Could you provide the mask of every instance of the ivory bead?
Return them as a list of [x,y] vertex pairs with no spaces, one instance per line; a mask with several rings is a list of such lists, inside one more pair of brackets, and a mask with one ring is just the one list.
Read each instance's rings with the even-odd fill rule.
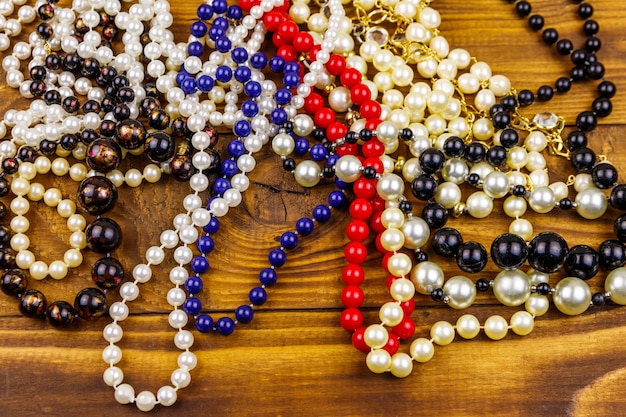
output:
[[386,350],[382,349],[376,349],[369,352],[366,358],[366,364],[368,368],[371,371],[375,373],[383,373],[389,370],[391,363],[391,356]]
[[589,308],[592,296],[590,288],[586,282],[576,277],[566,277],[568,278],[561,279],[554,288],[553,301],[556,307],[563,313],[567,315],[576,315],[581,314]]
[[396,253],[389,258],[387,266],[389,273],[395,276],[401,277],[409,274],[411,270],[412,264],[411,258],[407,254],[403,253]]
[[434,289],[441,288],[444,282],[444,274],[442,269],[435,263],[430,261],[427,261],[416,264],[411,271],[410,278],[419,294],[429,295]]
[[415,293],[415,287],[413,283],[409,279],[401,278],[393,281],[391,285],[389,290],[391,295],[394,300],[401,302],[409,301],[414,297]]
[[480,323],[477,318],[473,315],[469,314],[465,314],[460,317],[457,321],[456,326],[456,330],[459,335],[460,336],[465,339],[471,339],[475,337],[479,334],[480,330]]
[[529,201],[529,205],[535,212],[543,214],[550,212],[554,208],[556,204],[556,199],[554,193],[550,187],[546,186],[541,186],[532,190],[530,194]]
[[500,340],[505,337],[508,332],[508,323],[504,317],[497,315],[493,315],[488,318],[485,322],[484,327],[485,334],[492,340]]
[[447,209],[452,209],[461,201],[462,195],[461,191],[458,185],[452,182],[442,182],[439,186],[435,195],[435,201],[442,205]]
[[418,338],[411,343],[410,348],[410,352],[411,356],[416,362],[423,363],[428,362],[433,357],[434,353],[434,347],[433,343],[429,340],[425,338]]
[[389,335],[387,330],[381,325],[377,324],[374,324],[367,327],[364,333],[364,341],[367,345],[373,349],[379,349],[383,347],[387,344]]
[[399,303],[393,302],[387,302],[380,307],[379,314],[379,318],[385,326],[393,327],[398,325],[402,321],[404,317],[404,313]]
[[583,218],[593,220],[602,217],[608,208],[608,200],[602,191],[595,187],[589,187],[584,190],[579,192],[576,196],[575,201],[576,212]]
[[605,290],[609,295],[611,300],[615,303],[621,305],[626,305],[626,268],[620,267],[611,271],[607,276],[605,282]]
[[493,209],[493,199],[486,194],[486,193],[482,191],[478,191],[473,193],[467,198],[466,205],[468,213],[473,217],[478,218],[484,218],[490,215]]
[[455,335],[455,331],[453,326],[449,323],[445,321],[438,321],[431,327],[430,335],[433,340],[433,342],[441,346],[450,344],[454,339]]
[[404,223],[401,229],[404,236],[404,246],[408,249],[419,249],[427,243],[430,236],[430,229],[427,223],[420,217],[413,217]]
[[497,171],[493,171],[486,176],[484,180],[483,189],[488,196],[492,198],[499,198],[504,197],[508,193],[509,189],[509,182],[507,176],[503,172]]
[[514,313],[510,321],[512,331],[520,336],[524,336],[529,334],[533,330],[534,326],[534,320],[532,316],[529,312],[525,311],[519,311]]
[[507,306],[517,306],[523,304],[527,300],[530,295],[530,281],[527,275],[523,272],[519,270],[504,270],[497,274],[493,282],[493,292],[498,301]]
[[532,223],[525,219],[517,219],[512,221],[509,227],[509,233],[515,234],[519,236],[526,241],[530,241],[533,235],[533,228]]
[[405,353],[399,352],[391,356],[390,371],[393,375],[397,377],[402,378],[406,377],[410,375],[413,369],[413,362],[410,356]]
[[505,199],[503,206],[504,212],[510,217],[515,218],[523,216],[526,211],[527,207],[527,203],[525,199],[521,197],[517,197],[512,195]]
[[137,395],[135,399],[135,403],[138,409],[145,412],[152,410],[156,404],[156,397],[152,392],[148,391],[142,391]]
[[476,288],[472,280],[464,276],[453,276],[447,280],[443,287],[444,294],[447,300],[447,304],[454,309],[464,309],[469,307],[474,303],[476,296]]

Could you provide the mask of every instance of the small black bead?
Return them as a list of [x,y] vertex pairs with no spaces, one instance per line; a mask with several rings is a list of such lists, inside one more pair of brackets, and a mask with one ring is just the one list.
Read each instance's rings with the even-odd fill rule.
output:
[[601,49],[602,43],[599,38],[598,38],[594,36],[590,36],[585,42],[585,48],[588,52],[593,53],[597,52]]
[[528,19],[528,23],[530,28],[534,31],[538,31],[542,29],[543,28],[545,23],[543,17],[539,15],[531,15]]
[[489,290],[490,288],[490,283],[487,279],[483,278],[481,278],[476,281],[475,286],[478,292],[485,292]]
[[75,113],[79,111],[81,106],[79,101],[77,97],[73,96],[69,96],[62,100],[62,106],[65,111],[69,113]]
[[524,0],[520,0],[522,1],[518,1],[515,5],[515,9],[517,13],[520,17],[524,17],[528,16],[531,12],[532,9],[530,3]]
[[127,77],[123,75],[117,75],[112,81],[112,86],[117,90],[124,87],[129,87],[130,83]]
[[324,129],[323,129],[318,128],[314,129],[312,133],[313,137],[315,140],[320,142],[325,139],[326,139],[326,134]]
[[412,203],[406,200],[402,200],[399,204],[399,208],[404,214],[408,214],[412,213],[413,205]]
[[500,144],[506,148],[511,148],[515,146],[519,143],[519,136],[516,130],[508,128],[500,132]]
[[352,131],[350,131],[346,133],[345,139],[346,143],[351,144],[355,144],[357,143],[359,139],[357,136],[356,132]]
[[585,79],[586,77],[586,70],[584,67],[580,66],[576,66],[574,67],[573,67],[570,74],[571,76],[572,81],[581,81]]
[[551,232],[543,232],[535,236],[530,242],[528,246],[529,250],[528,263],[535,269],[541,272],[550,273],[556,272],[562,268],[568,253],[568,247],[566,241],[558,234]]
[[602,306],[606,304],[606,298],[604,294],[599,292],[592,294],[592,298],[591,301],[594,306]]
[[359,133],[359,135],[360,139],[364,141],[368,141],[372,139],[373,135],[373,133],[371,130],[367,129],[362,129]]
[[45,67],[40,65],[35,65],[37,66],[33,66],[30,70],[30,75],[33,81],[43,81],[47,73],[47,71]]
[[368,166],[363,168],[363,176],[367,179],[372,179],[376,178],[377,174],[376,170],[374,167]]
[[85,58],[81,70],[81,75],[86,77],[95,78],[95,76],[100,74],[100,66],[99,62],[95,59],[91,58]]
[[594,129],[597,125],[597,116],[590,111],[582,111],[577,117],[576,121],[576,125],[580,130],[585,131],[590,131]]
[[19,309],[22,314],[29,317],[34,317],[41,318],[45,317],[47,306],[47,302],[46,298],[43,293],[37,290],[27,290],[22,296],[19,305]]
[[537,94],[537,99],[544,102],[552,99],[554,95],[554,89],[550,86],[546,85],[539,87]]
[[100,113],[101,109],[100,103],[94,100],[87,100],[83,105],[82,107],[83,113]]
[[448,217],[448,212],[446,208],[442,205],[438,203],[429,203],[424,206],[421,214],[423,219],[428,225],[430,229],[438,229],[442,227],[446,224]]
[[590,18],[593,14],[593,8],[591,4],[584,2],[579,5],[578,10],[578,14],[581,19],[586,19]]
[[597,90],[598,94],[602,97],[609,98],[613,98],[616,93],[617,89],[614,83],[610,81],[603,81],[598,85]]
[[517,197],[524,197],[526,194],[526,187],[518,184],[519,185],[514,185],[512,190],[512,194]]
[[564,265],[564,269],[569,276],[573,276],[585,280],[589,279],[597,274],[599,267],[599,255],[594,249],[586,245],[576,245],[570,249]]
[[590,149],[586,147],[582,147],[573,151],[571,155],[571,161],[572,165],[578,172],[582,173],[586,173],[591,172],[596,162],[596,156],[594,152]]
[[479,185],[480,181],[480,177],[479,174],[476,173],[472,173],[467,176],[467,182],[471,185],[475,187]]
[[36,149],[31,146],[23,146],[19,148],[17,155],[18,159],[23,162],[27,162],[34,163],[36,159],[38,156]]
[[591,173],[593,182],[595,186],[601,189],[608,189],[612,187],[616,184],[618,179],[618,175],[617,171],[613,165],[609,163],[603,162],[605,163],[600,163],[594,166]]
[[565,77],[561,77],[559,78],[558,78],[555,84],[555,90],[560,93],[564,93],[569,91],[571,88],[571,81],[569,78]]
[[614,225],[614,231],[617,238],[620,242],[625,243],[626,243],[626,214],[622,214],[615,220]]
[[117,105],[116,105],[114,109],[113,110],[113,115],[116,120],[121,121],[129,119],[131,114],[130,108],[125,103],[121,103]]
[[571,151],[587,146],[588,141],[586,135],[582,130],[576,130],[569,133],[567,138],[566,143],[567,148]]
[[414,259],[416,264],[423,262],[428,261],[428,255],[426,252],[419,250],[417,250],[413,252]]
[[583,26],[583,30],[585,34],[585,35],[589,36],[596,35],[599,31],[599,26],[598,22],[592,19],[588,19],[584,22]]
[[9,182],[4,176],[0,175],[0,197],[2,197],[6,196],[9,192],[11,188]]
[[60,69],[62,64],[62,60],[60,56],[54,53],[48,55],[45,60],[45,65],[47,69],[52,70],[56,70]]
[[114,99],[110,96],[105,96],[101,101],[100,106],[101,104],[101,110],[108,113],[112,111],[115,107],[115,103]]
[[285,121],[280,127],[281,130],[286,133],[290,133],[293,132],[293,122],[289,121]]
[[76,148],[76,147],[80,141],[78,137],[74,134],[68,134],[70,133],[62,135],[62,136],[59,142],[59,144],[62,148],[66,150],[71,151]]
[[470,241],[461,244],[455,257],[458,267],[463,271],[469,273],[476,273],[482,271],[488,262],[488,254],[485,248],[478,242]]
[[619,184],[612,189],[611,194],[609,198],[609,202],[612,207],[619,210],[626,210],[626,184]]
[[458,251],[464,240],[458,230],[451,228],[443,228],[436,231],[433,236],[432,245],[433,250],[440,256],[448,258],[455,257]]
[[602,243],[598,251],[599,255],[599,260],[600,266],[608,270],[613,270],[626,264],[626,248],[623,243],[618,240],[607,240]]
[[557,42],[556,47],[557,53],[564,56],[569,55],[573,50],[573,45],[571,41],[567,39],[562,39]]
[[47,318],[51,325],[57,328],[61,328],[66,327],[70,325],[74,322],[76,315],[75,311],[72,305],[65,301],[53,301],[48,307],[46,313]]
[[413,139],[414,135],[412,130],[408,128],[404,128],[402,129],[401,129],[398,136],[400,137],[398,138],[405,141],[409,141]]
[[322,168],[322,176],[325,178],[333,178],[335,175],[335,171],[333,166],[332,166],[327,165]]
[[122,282],[124,278],[124,270],[122,264],[117,259],[110,257],[103,257],[95,262],[91,270],[91,276],[94,283],[100,288],[105,290],[118,287]]
[[589,78],[594,80],[598,80],[604,77],[605,71],[604,65],[599,62],[597,62],[589,65],[586,69],[586,73]]
[[573,208],[573,204],[572,200],[566,197],[560,200],[558,204],[559,204],[559,208],[563,209],[564,210],[569,210]]
[[487,162],[495,167],[500,167],[506,162],[507,158],[507,152],[505,147],[496,145],[491,147],[487,152],[486,157]]
[[531,105],[534,101],[535,97],[532,91],[525,89],[526,90],[521,90],[518,94],[518,99],[520,106],[527,106]]
[[498,236],[493,242],[490,249],[491,257],[494,263],[500,268],[506,270],[512,270],[518,268],[525,262],[528,257],[528,247],[524,239],[517,235],[509,233],[505,233]]
[[545,296],[549,294],[551,289],[549,284],[545,282],[540,282],[536,287],[536,292],[541,295],[543,295]]
[[61,97],[60,93],[56,90],[48,90],[43,96],[44,101],[49,105],[56,104],[60,104],[61,102]]
[[81,61],[82,59],[75,53],[69,53],[63,58],[62,67],[65,71],[74,71],[80,69],[81,65]]
[[56,153],[57,143],[46,139],[45,139],[40,142],[39,149],[42,154],[48,156],[53,155]]
[[547,28],[549,29],[545,29],[542,33],[542,38],[545,43],[549,45],[552,45],[557,42],[558,38],[558,33],[555,29],[551,28]]
[[506,110],[511,111],[515,110],[518,106],[518,102],[516,97],[511,95],[507,95],[509,96],[505,96],[500,100],[500,104],[504,106]]
[[481,143],[477,142],[471,142],[466,146],[465,153],[465,158],[468,162],[472,163],[476,163],[481,162],[484,158],[486,154],[486,148]]
[[116,99],[120,102],[124,102],[126,103],[131,102],[134,100],[135,94],[134,90],[130,87],[122,87],[117,90],[116,95]]
[[434,197],[438,187],[436,180],[431,176],[426,174],[422,174],[414,179],[411,184],[411,190],[414,196],[419,200],[426,201]]
[[500,112],[504,112],[508,111],[506,107],[502,104],[500,103],[496,103],[489,108],[489,116],[494,117],[494,115]]
[[286,171],[291,172],[295,170],[296,166],[296,161],[292,158],[286,158],[283,162],[282,166]]
[[612,110],[612,104],[610,99],[603,97],[599,97],[594,100],[592,104],[592,110],[594,114],[599,117],[606,117],[611,114]]
[[19,269],[9,269],[4,271],[0,279],[0,289],[6,294],[12,296],[19,296],[24,293],[27,289],[28,284],[28,280],[25,274]]
[[464,141],[460,138],[456,136],[449,136],[445,141],[443,146],[443,150],[446,155],[451,158],[457,158],[462,157],[465,152],[465,145]]
[[422,171],[427,174],[433,174],[438,172],[443,168],[445,161],[445,157],[443,153],[439,150],[435,148],[430,148],[423,150],[419,157],[419,160]]
[[95,140],[100,138],[100,134],[95,130],[91,129],[85,129],[80,133],[80,137],[79,139],[83,144],[87,145],[91,144]]
[[443,289],[439,288],[436,289],[435,289],[431,292],[431,296],[434,301],[440,302],[444,300],[444,293]]
[[510,123],[511,119],[510,115],[506,111],[502,111],[497,113],[493,116],[492,121],[493,126],[497,129],[504,129],[508,127]]

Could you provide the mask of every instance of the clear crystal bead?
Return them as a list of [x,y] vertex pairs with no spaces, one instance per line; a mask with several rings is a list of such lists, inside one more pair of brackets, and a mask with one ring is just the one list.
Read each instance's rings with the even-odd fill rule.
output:
[[374,41],[380,45],[380,46],[384,46],[388,42],[389,38],[389,34],[387,30],[378,26],[376,26],[371,28],[367,31],[365,35],[365,39],[369,41],[370,40]]
[[537,126],[548,129],[551,129],[557,126],[558,122],[558,117],[556,114],[548,112],[544,112],[534,115],[533,121]]

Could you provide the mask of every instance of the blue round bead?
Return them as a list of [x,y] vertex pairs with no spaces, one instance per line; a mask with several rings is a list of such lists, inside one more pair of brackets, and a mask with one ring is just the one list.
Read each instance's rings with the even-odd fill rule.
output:
[[267,293],[265,289],[261,287],[255,287],[250,290],[249,294],[249,298],[250,302],[254,305],[261,305],[265,303],[267,299]]
[[198,17],[202,20],[206,20],[210,19],[213,15],[213,9],[210,5],[206,4],[201,4],[197,9],[197,13]]
[[230,19],[238,20],[242,19],[243,15],[243,11],[242,11],[241,7],[240,7],[236,5],[232,5],[231,7],[230,5],[227,11],[227,17],[232,18]]
[[293,249],[297,246],[298,242],[298,238],[296,233],[292,232],[289,231],[282,234],[280,240],[281,246],[285,248],[286,249]]
[[221,195],[229,189],[231,188],[230,181],[224,178],[218,178],[214,181],[213,185],[213,189],[214,191],[217,195]]
[[192,94],[196,92],[196,83],[194,79],[190,77],[186,77],[182,82],[180,86],[182,90],[183,90],[185,94]]
[[221,173],[229,178],[233,176],[238,172],[238,168],[236,163],[235,161],[231,159],[226,159],[228,160],[223,161],[221,165]]
[[212,216],[207,225],[203,226],[203,231],[206,233],[211,234],[216,234],[220,227],[220,223],[218,219],[216,217]]
[[228,143],[228,152],[233,158],[237,158],[245,153],[245,147],[243,143],[239,140],[234,140]]
[[213,26],[218,27],[226,31],[229,27],[230,26],[228,21],[225,17],[221,16],[216,18],[215,18],[213,22]]
[[275,56],[270,59],[269,64],[270,70],[274,72],[280,72],[282,71],[285,64],[285,59],[279,56]]
[[258,113],[258,106],[255,101],[251,100],[247,100],[242,103],[242,107],[241,107],[243,114],[247,117],[251,117],[249,118],[256,116]]
[[251,77],[251,69],[246,66],[240,66],[235,69],[234,74],[236,80],[242,83],[249,81]]
[[232,59],[235,63],[240,64],[244,63],[248,58],[248,53],[245,48],[241,47],[237,47],[232,50],[231,55]]
[[271,268],[265,268],[260,271],[259,276],[259,280],[261,284],[266,286],[270,286],[276,283],[277,279],[277,274],[275,270]]
[[224,83],[230,81],[232,77],[232,69],[227,66],[224,65],[220,66],[216,69],[215,78],[219,81]]
[[198,57],[202,55],[204,51],[204,47],[203,46],[200,42],[195,41],[188,44],[188,53],[190,56],[194,56]]
[[295,139],[294,155],[300,156],[304,155],[308,152],[310,144],[309,141],[305,138],[299,137]]
[[235,123],[235,125],[233,129],[234,133],[239,137],[247,137],[251,132],[251,127],[250,123],[246,120],[240,120]]
[[282,108],[276,108],[271,112],[270,117],[271,122],[278,125],[282,125],[284,123],[288,120],[288,116],[286,111]]
[[336,164],[338,160],[339,160],[340,156],[336,154],[332,154],[327,158],[326,165],[331,166],[337,165]]
[[211,26],[209,29],[208,34],[210,39],[214,41],[215,41],[226,34],[225,30],[220,27],[215,26]]
[[207,27],[205,23],[201,21],[196,21],[191,25],[190,30],[191,35],[197,38],[200,38],[206,35],[207,31]]
[[305,218],[300,218],[296,223],[296,231],[300,234],[304,236],[309,235],[314,229],[314,223],[312,219],[304,217]]
[[342,207],[346,204],[347,200],[345,195],[343,192],[339,191],[333,191],[329,194],[328,198],[328,202],[330,206],[334,208],[338,208]]
[[201,292],[203,288],[203,283],[202,279],[198,276],[197,275],[193,275],[193,276],[188,277],[184,284],[185,290],[191,294],[197,294]]
[[228,7],[226,0],[214,0],[212,4],[215,13],[221,14],[225,13]]
[[323,205],[319,205],[314,208],[313,213],[313,215],[314,219],[320,223],[322,223],[326,222],[330,219],[331,215],[331,211],[327,206]]
[[291,72],[296,73],[300,73],[301,69],[300,65],[296,62],[293,61],[285,63],[283,70],[286,74]]
[[217,51],[224,53],[229,52],[232,46],[231,40],[226,37],[227,36],[222,36],[215,41],[215,47]]
[[335,180],[335,184],[338,188],[343,189],[348,189],[351,187],[351,183],[348,183],[339,179],[340,178],[336,178]]
[[268,60],[266,55],[262,52],[258,52],[254,54],[253,54],[250,60],[250,63],[254,69],[263,69],[267,64]]
[[261,85],[259,82],[255,81],[248,81],[244,86],[244,92],[248,97],[255,98],[261,95],[262,89]]
[[269,261],[272,266],[277,267],[283,266],[286,262],[287,258],[285,253],[283,250],[279,249],[275,249],[269,252],[268,259]]
[[199,237],[196,243],[196,248],[203,254],[208,254],[212,252],[214,248],[214,240],[209,236],[203,236]]
[[180,86],[185,79],[191,76],[186,72],[183,67],[178,73],[176,76],[176,83]]
[[202,314],[197,316],[195,323],[196,327],[196,329],[202,333],[208,333],[213,330],[214,326],[214,321],[210,315],[206,314]]
[[310,152],[311,158],[312,160],[317,162],[322,161],[325,159],[328,154],[328,152],[325,146],[321,144],[315,144],[311,147]]
[[299,85],[300,81],[300,77],[299,74],[295,73],[285,73],[283,77],[283,82],[286,88],[295,88]]
[[188,297],[183,304],[183,309],[186,313],[190,315],[195,316],[201,312],[202,308],[202,304],[200,300],[198,298],[194,297]]
[[203,274],[205,273],[210,269],[210,265],[208,260],[203,256],[195,256],[192,260],[191,264],[191,268],[194,273],[199,274]]
[[240,305],[235,311],[235,317],[238,322],[243,323],[248,323],[253,320],[254,312],[253,310],[250,306],[246,305]]
[[289,90],[284,88],[281,88],[276,91],[275,96],[276,101],[278,105],[286,105],[290,103],[292,98],[292,94]]
[[235,329],[235,324],[234,322],[231,318],[227,317],[222,317],[217,320],[216,325],[216,329],[218,333],[224,336],[227,336],[233,333]]
[[200,75],[196,81],[197,88],[202,92],[207,93],[212,90],[213,86],[214,86],[214,82],[213,78],[205,74],[201,75],[201,77]]

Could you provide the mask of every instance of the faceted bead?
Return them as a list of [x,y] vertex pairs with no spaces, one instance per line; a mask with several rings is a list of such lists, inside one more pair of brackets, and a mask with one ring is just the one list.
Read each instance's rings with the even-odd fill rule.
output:
[[146,130],[144,126],[140,121],[133,119],[125,119],[118,124],[115,136],[119,145],[123,148],[128,149],[136,149],[142,146],[146,140]]
[[515,234],[505,233],[497,237],[493,242],[490,249],[492,261],[500,268],[506,270],[511,270],[519,268],[524,263],[528,257],[528,248],[526,243],[523,238]]
[[119,145],[113,140],[106,138],[99,138],[90,143],[87,149],[87,154],[86,161],[89,167],[99,173],[107,173],[116,169],[120,164],[122,160],[122,151]]
[[107,309],[107,301],[104,292],[97,288],[86,288],[80,291],[79,291],[75,298],[74,307],[78,316],[88,320],[98,318],[106,313]]
[[99,215],[104,213],[113,208],[117,200],[118,195],[117,188],[109,179],[103,176],[94,176],[85,178],[78,186],[77,201],[82,209],[92,215]]
[[594,249],[586,245],[576,245],[570,249],[565,261],[564,268],[568,276],[573,276],[585,280],[592,278],[598,272],[599,266],[599,255]]
[[152,162],[158,163],[167,161],[173,157],[176,149],[175,142],[171,136],[163,132],[153,132],[147,136],[145,144],[145,153]]
[[105,290],[118,287],[124,279],[124,270],[122,265],[117,259],[110,257],[105,257],[96,261],[93,266],[91,272],[91,276],[94,283],[100,288]]
[[566,241],[558,234],[551,232],[543,232],[534,237],[529,244],[529,254],[528,259],[530,266],[541,272],[548,273],[556,272],[562,268],[568,253],[568,247]]
[[477,242],[473,241],[469,241],[461,244],[456,255],[456,260],[457,264],[462,271],[470,273],[475,273],[481,271],[486,266],[488,259],[488,255],[484,246]]
[[0,284],[0,289],[6,294],[12,296],[19,296],[25,293],[28,285],[28,280],[25,274],[21,270],[17,269],[10,269],[6,270],[2,276]]
[[605,240],[599,247],[600,266],[609,270],[613,270],[626,264],[626,249],[623,243],[618,240]]
[[116,249],[121,244],[121,227],[112,219],[103,217],[95,220],[90,224],[87,227],[85,231],[87,238],[87,244],[90,249],[97,253],[109,253]]
[[557,126],[558,122],[558,117],[555,113],[543,112],[535,115],[533,119],[533,122],[542,128],[551,129]]
[[28,290],[23,294],[19,304],[19,309],[23,315],[31,317],[42,317],[45,315],[47,304],[46,298],[43,293],[37,290]]
[[63,301],[55,301],[49,305],[48,309],[46,314],[51,325],[55,327],[60,328],[65,327],[73,323],[76,315],[74,309],[70,303]]
[[440,256],[450,258],[456,256],[463,241],[461,234],[456,229],[450,228],[442,228],[434,233],[432,243],[433,250]]

